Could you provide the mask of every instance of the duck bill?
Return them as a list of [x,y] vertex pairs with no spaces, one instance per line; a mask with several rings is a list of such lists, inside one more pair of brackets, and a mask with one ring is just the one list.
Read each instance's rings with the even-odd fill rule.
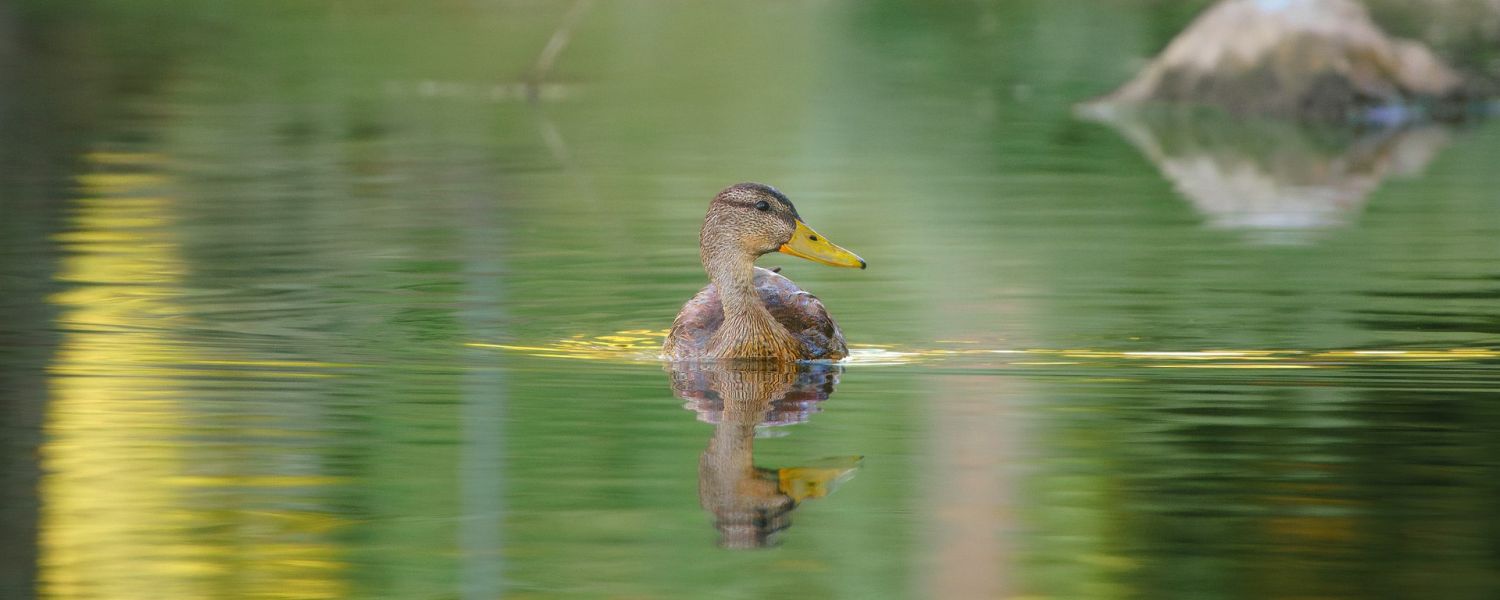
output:
[[796,223],[796,229],[791,240],[779,248],[779,252],[831,266],[864,269],[866,265],[865,261],[851,252],[830,242],[799,219]]

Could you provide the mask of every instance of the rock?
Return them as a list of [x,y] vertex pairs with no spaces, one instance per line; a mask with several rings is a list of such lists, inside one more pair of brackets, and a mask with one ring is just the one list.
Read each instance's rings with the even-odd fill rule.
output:
[[1218,106],[1232,113],[1323,120],[1337,120],[1362,117],[1371,108],[1397,106],[1424,106],[1441,118],[1457,110],[1461,115],[1465,92],[1464,79],[1421,43],[1390,38],[1376,26],[1363,6],[1353,0],[1224,0],[1206,10],[1136,77],[1095,104],[1134,104],[1157,103]]

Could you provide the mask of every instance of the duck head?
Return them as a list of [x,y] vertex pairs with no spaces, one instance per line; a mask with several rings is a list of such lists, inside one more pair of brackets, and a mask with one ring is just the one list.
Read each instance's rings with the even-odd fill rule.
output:
[[831,242],[804,223],[787,197],[773,187],[757,183],[740,183],[724,189],[712,201],[700,235],[700,250],[704,265],[711,266],[725,260],[735,259],[752,261],[764,254],[780,252],[831,266],[863,269],[867,266],[863,259]]

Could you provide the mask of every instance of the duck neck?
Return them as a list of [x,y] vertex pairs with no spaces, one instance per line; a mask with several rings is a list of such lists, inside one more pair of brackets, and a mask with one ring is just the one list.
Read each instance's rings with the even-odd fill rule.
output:
[[710,280],[718,289],[726,320],[738,317],[751,318],[770,317],[754,287],[754,257],[744,254],[729,255],[705,253],[703,258]]
[[715,333],[709,354],[721,357],[742,358],[781,358],[798,356],[798,344],[769,311],[762,301],[754,283],[755,271],[753,263],[755,256],[747,253],[717,254],[704,251],[704,263],[711,280],[718,290],[725,320]]

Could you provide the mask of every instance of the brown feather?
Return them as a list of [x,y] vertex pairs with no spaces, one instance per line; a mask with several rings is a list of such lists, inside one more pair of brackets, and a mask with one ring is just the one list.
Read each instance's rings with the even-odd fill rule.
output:
[[[770,313],[780,330],[771,334],[790,339],[793,343],[789,349],[783,344],[769,344],[776,354],[758,357],[788,360],[838,360],[847,356],[847,347],[840,329],[818,298],[802,290],[787,278],[775,272],[757,267],[754,271],[754,286],[760,301]],[[720,340],[728,336],[721,332],[725,319],[719,292],[714,284],[709,284],[685,304],[674,323],[666,341],[665,351],[670,358],[734,358],[738,356],[715,356],[713,344],[717,333]],[[730,327],[751,327],[736,321]]]

